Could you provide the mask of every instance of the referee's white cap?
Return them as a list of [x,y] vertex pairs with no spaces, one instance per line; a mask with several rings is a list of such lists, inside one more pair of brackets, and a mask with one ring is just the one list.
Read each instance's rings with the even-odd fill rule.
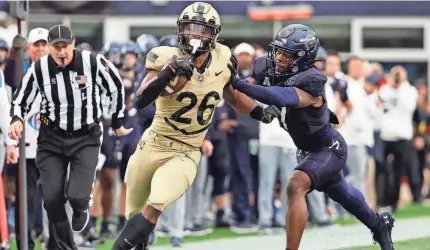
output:
[[28,36],[27,42],[30,43],[34,43],[38,41],[48,41],[48,30],[43,28],[36,28],[31,30]]

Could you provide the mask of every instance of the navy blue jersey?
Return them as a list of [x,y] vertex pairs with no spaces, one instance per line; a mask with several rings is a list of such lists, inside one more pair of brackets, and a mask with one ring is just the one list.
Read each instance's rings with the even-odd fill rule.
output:
[[266,74],[267,70],[271,65],[267,58],[260,58],[254,63],[252,77],[257,80],[259,85],[274,86],[295,87],[302,90],[315,97],[322,96],[324,100],[324,104],[320,107],[313,107],[311,106],[303,108],[285,107],[278,107],[281,111],[279,119],[281,126],[289,132],[294,142],[299,149],[308,151],[312,151],[332,144],[333,132],[330,122],[331,117],[335,122],[335,115],[330,112],[325,101],[325,91],[324,86],[327,81],[326,77],[316,67],[312,67],[302,72],[300,72],[290,77],[283,82],[275,82],[277,78],[272,78]]

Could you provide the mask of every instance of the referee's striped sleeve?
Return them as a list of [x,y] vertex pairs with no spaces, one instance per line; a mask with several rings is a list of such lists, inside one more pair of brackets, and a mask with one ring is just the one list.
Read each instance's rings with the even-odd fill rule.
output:
[[24,118],[28,112],[33,102],[39,91],[37,85],[37,80],[36,82],[34,62],[27,71],[21,80],[13,96],[13,99],[11,107],[11,115],[12,119],[11,123],[15,122],[16,120],[20,120],[24,123]]
[[98,79],[100,80],[99,84],[103,87],[110,96],[111,103],[109,113],[112,114],[112,128],[115,129],[120,128],[123,124],[124,113],[125,107],[125,101],[124,86],[121,78],[117,68],[109,61],[104,58],[105,57],[100,54],[97,55]]

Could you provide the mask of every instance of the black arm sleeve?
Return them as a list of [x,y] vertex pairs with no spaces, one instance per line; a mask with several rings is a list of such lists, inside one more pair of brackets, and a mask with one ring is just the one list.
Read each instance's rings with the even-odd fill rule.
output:
[[150,83],[148,87],[145,89],[141,95],[137,97],[135,104],[137,108],[142,109],[146,107],[155,101],[165,88],[170,81],[175,78],[175,73],[172,71],[170,67],[166,67],[166,68],[159,72],[154,81]]

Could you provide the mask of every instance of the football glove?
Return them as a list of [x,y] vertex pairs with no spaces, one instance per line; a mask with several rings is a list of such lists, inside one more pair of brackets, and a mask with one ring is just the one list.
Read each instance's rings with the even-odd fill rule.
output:
[[176,76],[184,76],[189,80],[190,80],[193,74],[194,66],[191,61],[192,56],[191,55],[187,55],[183,57],[177,57],[176,55],[171,58],[171,59],[169,63],[170,66],[175,70]]
[[278,112],[276,111],[279,111],[276,107],[272,105],[273,106],[269,106],[263,109],[261,120],[261,122],[266,123],[271,123],[274,119],[278,117]]
[[233,65],[229,64],[227,65],[231,73],[230,79],[230,83],[233,89],[236,89],[236,84],[240,81],[240,77],[238,73],[236,68]]

